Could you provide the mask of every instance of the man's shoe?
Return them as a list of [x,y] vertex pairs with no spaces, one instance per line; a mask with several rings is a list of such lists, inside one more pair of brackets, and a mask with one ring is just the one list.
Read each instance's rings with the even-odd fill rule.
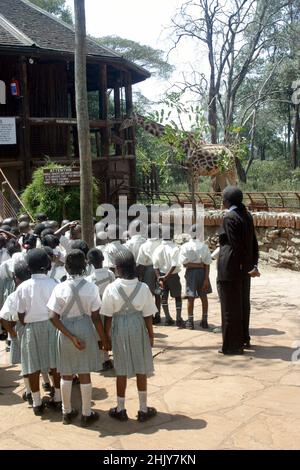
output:
[[192,330],[194,330],[194,321],[189,319],[188,319],[186,323],[186,328]]
[[138,410],[137,420],[140,422],[144,422],[152,418],[157,415],[157,411],[156,409],[152,407],[148,407],[147,410],[147,412],[139,411]]
[[177,320],[176,321],[176,325],[178,328],[185,329],[186,327],[186,322],[181,318]]
[[128,419],[127,413],[125,409],[124,409],[120,411],[117,410],[117,407],[113,408],[112,407],[109,411],[109,416],[120,421],[127,421]]
[[23,400],[28,402],[29,405],[32,405],[33,404],[32,395],[33,394],[24,392],[22,396]]
[[44,404],[45,404],[46,407],[53,410],[54,411],[61,411],[62,409],[62,402],[60,401],[54,401],[54,399],[52,398],[49,400],[45,400]]
[[170,316],[170,318],[165,320],[165,325],[168,326],[173,326],[175,323],[174,318],[173,320]]
[[224,355],[243,355],[244,353],[243,349],[241,347],[240,349],[232,350],[225,350],[225,351],[221,349],[217,352]]
[[72,409],[70,413],[66,413],[62,415],[62,422],[64,425],[68,425],[72,423],[73,419],[78,415],[78,411],[76,409]]
[[81,427],[85,427],[84,428],[89,426],[99,419],[99,413],[93,411],[92,410],[91,415],[87,416],[82,415],[81,420]]
[[253,348],[249,340],[248,342],[244,343],[243,348],[246,349],[252,349]]

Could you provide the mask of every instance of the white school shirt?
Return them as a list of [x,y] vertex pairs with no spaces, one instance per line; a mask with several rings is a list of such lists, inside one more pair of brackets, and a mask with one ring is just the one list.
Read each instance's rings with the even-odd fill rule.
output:
[[14,292],[9,295],[5,301],[1,310],[0,311],[0,318],[2,318],[7,321],[17,321],[19,320],[18,316],[17,303],[17,295],[15,290]]
[[199,240],[192,239],[182,245],[180,251],[179,262],[184,265],[191,263],[203,263],[207,265],[210,265],[212,261],[211,254],[209,250],[208,246]]
[[64,266],[59,266],[54,263],[51,263],[51,268],[49,272],[48,270],[48,275],[49,277],[58,281],[60,281],[63,276],[67,276],[68,274]]
[[152,266],[153,264],[153,254],[156,248],[160,245],[161,241],[160,239],[156,238],[150,238],[146,240],[146,242],[141,245],[139,251],[137,258],[136,264],[139,265],[148,266]]
[[25,313],[24,323],[32,323],[44,321],[49,319],[49,312],[47,306],[48,301],[57,283],[54,279],[49,278],[46,274],[33,274],[30,279],[25,281],[20,285],[18,287],[16,291],[17,295],[17,309],[19,313],[23,314]]
[[100,298],[102,298],[104,291],[107,286],[108,285],[115,280],[115,276],[113,272],[110,270],[106,268],[100,268],[98,269],[94,269],[94,271],[92,275],[86,277],[86,280],[95,284],[97,281],[101,281],[105,279],[106,281],[99,285],[97,285],[97,287],[99,291]]
[[60,243],[60,248],[62,248],[62,251],[66,253],[67,254],[71,249],[71,245],[73,241],[74,240],[71,240],[64,235],[61,235],[59,239]]
[[3,262],[0,267],[0,279],[4,280],[8,278],[9,277],[11,278],[13,274],[15,265],[17,262],[26,260],[26,253],[19,252],[15,253],[14,253],[12,257]]
[[138,253],[139,255],[139,250],[141,245],[146,242],[146,239],[140,235],[133,235],[125,244],[125,245],[130,251],[133,255],[136,262],[137,261]]
[[0,265],[4,262],[10,258],[10,257],[6,249],[7,248],[4,248],[0,249]]
[[103,267],[108,268],[115,268],[115,262],[116,256],[120,253],[128,253],[128,248],[121,244],[122,243],[118,240],[112,242],[107,244],[103,253],[104,257]]
[[[79,292],[79,296],[84,310],[83,313],[75,301],[70,310],[66,315],[66,318],[73,318],[81,316],[84,314],[91,316],[91,313],[100,309],[101,307],[101,302],[98,289],[96,285],[90,282],[86,282],[81,288]],[[82,279],[85,279],[81,276],[74,278],[70,278],[62,283],[56,285],[47,304],[49,310],[58,314],[59,316],[64,317],[64,311],[72,298],[73,294],[70,285],[73,284],[77,286]]]
[[[101,314],[110,317],[112,317],[114,313],[120,311],[125,302],[117,290],[118,286],[122,287],[126,295],[130,296],[137,284],[138,279],[128,280],[119,278],[106,287],[102,300],[102,305]],[[148,286],[144,283],[141,283],[140,289],[132,301],[132,303],[135,309],[142,312],[144,317],[148,317],[154,315],[158,311],[153,297]]]
[[178,246],[174,242],[166,240],[163,240],[159,246],[155,250],[153,254],[153,265],[154,269],[159,269],[162,273],[166,274],[173,267],[175,267],[173,274],[178,273],[180,270],[179,256],[180,250]]

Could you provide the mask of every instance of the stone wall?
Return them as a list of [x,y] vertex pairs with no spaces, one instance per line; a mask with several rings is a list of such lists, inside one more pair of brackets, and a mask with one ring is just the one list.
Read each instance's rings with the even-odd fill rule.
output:
[[[292,269],[300,272],[300,214],[270,213],[253,213],[254,223],[255,223],[260,253],[260,260],[276,267]],[[212,211],[206,215],[205,222],[205,238],[211,250],[215,249],[218,244],[218,240],[217,231],[222,221],[223,212]]]

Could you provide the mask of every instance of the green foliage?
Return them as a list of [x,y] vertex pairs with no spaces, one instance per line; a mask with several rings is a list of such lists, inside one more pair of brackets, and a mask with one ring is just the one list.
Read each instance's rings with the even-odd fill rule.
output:
[[174,68],[174,67],[167,62],[164,58],[164,51],[158,49],[154,49],[148,45],[144,45],[134,41],[116,36],[106,36],[96,39],[100,44],[113,50],[123,56],[128,60],[133,62],[147,69],[153,75],[165,79],[169,78]]
[[[23,203],[30,213],[35,216],[38,212],[45,212],[50,219],[60,221],[64,218],[71,220],[80,219],[80,190],[79,186],[64,187],[52,186],[45,186],[44,184],[43,169],[52,169],[59,168],[62,166],[52,163],[48,163],[35,171],[32,179],[32,183],[27,186],[21,197]],[[93,182],[94,208],[96,209],[97,203],[98,187],[95,178]]]
[[72,24],[73,24],[72,15],[70,8],[66,5],[66,0],[30,0],[31,2],[32,3],[47,11],[48,12],[53,14],[59,18],[67,23]]
[[293,171],[291,168],[289,162],[281,158],[274,161],[261,161],[255,160],[252,165],[247,176],[247,183],[243,185],[243,189],[249,191],[300,191],[300,167]]

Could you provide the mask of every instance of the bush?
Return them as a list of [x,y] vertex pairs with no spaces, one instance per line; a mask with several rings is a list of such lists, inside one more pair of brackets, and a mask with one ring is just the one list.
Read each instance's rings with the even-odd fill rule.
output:
[[[46,213],[49,218],[55,220],[60,221],[63,219],[75,220],[80,219],[80,187],[78,186],[63,187],[55,186],[45,186],[43,172],[44,169],[50,169],[61,168],[61,166],[53,163],[48,163],[36,170],[33,174],[32,183],[28,185],[22,194],[21,198],[23,203],[30,213],[34,216],[40,212]],[[97,205],[98,187],[96,179],[93,177],[93,189],[94,209],[96,210]]]

